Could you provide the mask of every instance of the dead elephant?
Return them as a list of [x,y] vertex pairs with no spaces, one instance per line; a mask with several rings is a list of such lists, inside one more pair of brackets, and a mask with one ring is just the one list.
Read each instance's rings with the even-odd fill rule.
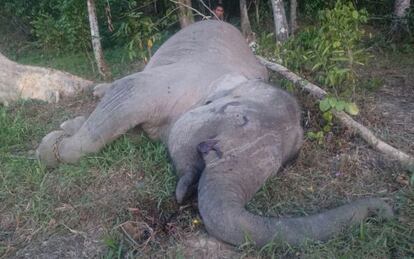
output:
[[303,133],[300,124],[300,110],[294,98],[287,93],[266,83],[268,77],[266,69],[256,60],[238,30],[228,24],[218,21],[203,21],[187,27],[168,40],[156,53],[143,71],[118,80],[111,84],[102,100],[88,119],[78,118],[65,122],[61,130],[52,132],[43,138],[38,150],[39,159],[49,166],[56,166],[59,162],[75,163],[84,155],[96,152],[132,127],[139,126],[152,138],[162,140],[167,146],[179,177],[176,192],[177,201],[182,202],[198,188],[199,210],[208,232],[223,241],[237,245],[243,243],[247,234],[260,247],[276,238],[295,246],[307,239],[324,240],[341,231],[343,227],[357,223],[374,213],[382,217],[390,217],[393,211],[384,201],[375,198],[360,200],[350,204],[312,216],[285,219],[262,217],[249,213],[245,208],[246,204],[270,176],[297,153],[301,146]]

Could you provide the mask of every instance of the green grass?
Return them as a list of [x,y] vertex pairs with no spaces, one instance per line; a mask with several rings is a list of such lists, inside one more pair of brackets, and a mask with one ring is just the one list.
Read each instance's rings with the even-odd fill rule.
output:
[[[18,219],[24,227],[32,229],[40,229],[39,233],[46,233],[50,230],[50,222],[57,222],[57,226],[67,226],[71,228],[81,228],[92,221],[101,222],[106,222],[108,229],[130,217],[126,211],[127,207],[135,207],[141,202],[140,206],[145,210],[146,206],[160,210],[168,210],[173,202],[173,192],[176,180],[167,157],[166,147],[157,142],[153,142],[143,135],[130,134],[121,138],[110,145],[97,154],[86,157],[76,165],[62,165],[53,170],[44,169],[35,158],[32,150],[37,146],[29,143],[39,141],[44,134],[57,124],[51,120],[50,124],[33,123],[33,114],[28,114],[22,109],[30,109],[30,104],[18,107],[6,108],[0,107],[0,205],[0,215],[12,215],[12,228],[16,228],[13,221]],[[0,251],[5,248],[0,239]],[[0,229],[0,236],[6,233]],[[57,116],[62,116],[57,108]],[[89,215],[90,219],[85,219],[85,215]],[[122,177],[128,175],[127,179]]]
[[[13,55],[10,57],[19,63],[23,64],[34,65],[45,67],[49,67],[68,72],[90,80],[99,81],[100,79],[96,66],[94,62],[94,57],[92,52],[63,53],[51,51],[46,51],[38,49],[30,49],[18,55]],[[137,71],[141,70],[142,66],[141,62],[128,59],[127,53],[124,48],[116,48],[114,49],[108,49],[104,51],[106,60],[114,78],[118,78]]]
[[[348,229],[339,235],[325,242],[309,242],[299,247],[291,247],[285,244],[278,242],[274,242],[270,243],[258,251],[251,244],[247,243],[240,247],[240,252],[245,256],[268,258],[295,257],[308,258],[412,258],[414,255],[414,229],[412,225],[408,226],[404,223],[394,220],[386,222],[378,222],[374,219],[371,219],[366,222],[362,222],[359,226]],[[414,192],[411,190],[400,192],[397,196],[406,200],[398,204],[399,208],[399,213],[412,215],[414,211]]]
[[[172,248],[180,256],[180,237],[173,234],[163,233],[162,227],[165,222],[170,222],[176,226],[178,232],[194,232],[190,220],[197,216],[193,210],[179,210],[173,196],[176,180],[169,162],[166,149],[161,143],[152,141],[142,134],[127,134],[98,153],[84,158],[77,165],[62,165],[53,170],[44,169],[34,158],[32,151],[41,137],[71,115],[59,107],[45,115],[43,113],[50,105],[36,102],[23,102],[12,107],[0,109],[0,215],[12,215],[13,220],[18,220],[20,229],[35,229],[44,234],[55,231],[68,232],[67,228],[82,230],[89,224],[103,225],[106,229],[106,236],[101,238],[107,247],[106,258],[118,258],[132,253],[137,256],[160,255]],[[283,175],[273,177],[258,193],[248,207],[252,212],[263,215],[292,215],[301,216],[316,212],[325,207],[332,207],[344,202],[341,192],[337,190],[338,185],[348,193],[360,192],[374,181],[376,186],[369,191],[383,188],[383,184],[390,181],[387,171],[381,172],[373,171],[362,178],[363,167],[338,182],[318,161],[329,160],[329,146],[310,145],[306,147],[299,161],[292,167],[286,169]],[[271,243],[259,251],[247,243],[239,248],[239,255],[268,258],[291,257],[320,258],[401,258],[414,256],[414,225],[412,218],[414,211],[414,191],[407,187],[392,196],[400,219],[385,223],[379,223],[373,219],[343,233],[325,243],[310,242],[302,247],[293,248],[279,243]],[[144,250],[139,250],[125,238],[118,226],[123,222],[142,220],[158,231],[154,241]],[[13,243],[9,230],[0,230],[0,236],[7,236],[6,240]],[[127,208],[137,208],[140,212],[140,216],[132,215]],[[0,251],[6,252],[6,245],[0,241]],[[19,249],[22,243],[16,243],[14,248]],[[56,227],[51,227],[51,222],[55,222]],[[155,224],[151,224],[151,218],[155,220]],[[312,185],[315,191],[309,191]],[[48,118],[44,124],[43,118]],[[21,234],[24,239],[27,235]],[[323,187],[323,191],[317,189]]]
[[41,124],[30,123],[24,117],[23,113],[19,110],[11,111],[4,108],[0,107],[0,205],[0,215],[12,214],[12,218],[22,222],[35,221],[41,223],[50,218],[49,201],[50,197],[47,194],[45,183],[47,172],[33,157],[28,151],[31,139],[44,132]]
[[[106,258],[119,258],[127,255],[144,256],[165,256],[165,252],[172,249],[177,257],[184,257],[180,240],[181,234],[196,233],[201,229],[192,227],[191,220],[198,217],[196,206],[181,211],[174,199],[175,178],[165,147],[161,143],[152,141],[142,134],[127,134],[97,153],[84,158],[77,165],[62,165],[52,170],[44,168],[34,157],[33,151],[43,136],[57,127],[64,120],[73,117],[72,113],[64,107],[33,101],[25,101],[8,108],[0,107],[0,217],[11,217],[8,230],[0,228],[0,258],[7,250],[9,245],[18,250],[29,243],[21,240],[37,240],[31,233],[47,235],[54,232],[67,233],[69,228],[85,232],[90,225],[105,227],[105,235],[101,238],[107,248]],[[397,168],[374,169],[352,158],[345,161],[348,170],[343,172],[343,178],[336,178],[331,175],[331,158],[336,154],[352,154],[352,146],[342,149],[333,149],[328,145],[322,146],[312,145],[305,148],[301,157],[294,167],[286,169],[283,174],[270,179],[249,204],[248,209],[256,214],[269,216],[306,215],[342,204],[363,194],[376,193],[389,186],[400,191],[390,194],[398,215],[396,220],[384,223],[372,219],[344,232],[325,243],[310,242],[301,247],[294,248],[274,241],[259,251],[247,242],[238,249],[239,255],[266,258],[294,257],[315,258],[414,258],[414,192],[412,187],[395,186],[394,176],[403,173]],[[91,63],[92,54],[78,53],[55,53],[28,49],[14,56],[20,63],[57,68],[89,79],[100,80]],[[126,238],[119,229],[119,225],[127,221],[141,221],[146,223],[158,233],[145,249],[139,249]],[[128,74],[139,68],[140,64],[128,60],[123,49],[105,50],[106,58],[115,78]],[[407,71],[414,59],[404,58],[406,55],[396,53],[389,58],[394,63],[402,62]],[[370,83],[375,90],[382,81]],[[138,216],[131,213],[130,208],[139,210]],[[165,226],[172,226],[174,231],[167,231]],[[345,139],[349,144],[354,140]]]

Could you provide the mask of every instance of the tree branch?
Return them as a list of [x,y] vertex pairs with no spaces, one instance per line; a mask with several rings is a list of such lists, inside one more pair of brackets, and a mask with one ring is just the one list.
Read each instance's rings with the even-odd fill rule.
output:
[[[349,115],[342,111],[332,110],[333,115],[345,126],[351,129],[355,132],[376,150],[390,158],[397,160],[407,169],[412,172],[414,171],[414,158],[408,154],[407,154],[402,151],[395,148],[376,137],[370,130],[350,117]],[[324,98],[328,93],[316,85],[302,78],[283,66],[279,64],[271,62],[259,56],[257,56],[260,62],[269,69],[276,72],[299,87],[308,92],[317,99],[320,100]]]
[[186,8],[195,12],[199,15],[203,17],[203,19],[206,19],[206,16],[200,12],[196,9],[186,4],[182,3],[178,1],[172,0],[168,0],[171,2],[176,4],[180,7],[181,6]]

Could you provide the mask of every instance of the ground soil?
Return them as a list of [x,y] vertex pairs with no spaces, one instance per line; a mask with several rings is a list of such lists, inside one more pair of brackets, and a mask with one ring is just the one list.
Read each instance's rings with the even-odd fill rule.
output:
[[[261,211],[265,215],[281,216],[288,214],[298,214],[302,211],[313,213],[360,197],[380,195],[391,198],[393,193],[402,188],[408,188],[408,175],[393,161],[388,160],[372,149],[361,139],[342,127],[336,127],[332,136],[327,136],[325,148],[321,148],[315,143],[306,140],[301,154],[295,164],[287,168],[270,182],[275,190],[269,199],[278,201],[278,208],[269,210],[265,202],[260,205],[249,205],[253,211]],[[375,91],[364,92],[358,103],[362,112],[356,119],[372,130],[381,138],[396,147],[414,156],[414,69],[410,66],[398,66],[398,62],[377,57],[374,63],[366,67],[364,77],[381,78],[381,83]],[[82,229],[70,229],[46,235],[40,235],[14,253],[14,258],[88,258],[99,257],[108,252],[102,241],[105,223],[96,221],[91,217],[86,217]],[[155,257],[169,255],[175,255],[178,247],[184,257],[209,258],[232,258],[241,256],[238,250],[209,237],[202,226],[175,234],[173,245],[165,235],[156,241],[164,244],[163,253],[150,255]],[[93,184],[88,191],[95,194],[94,200],[107,203],[116,207],[116,203],[123,204],[135,187],[137,179],[132,178],[123,172],[113,172],[117,175],[107,181],[109,182]],[[91,93],[86,93],[79,98],[68,99],[61,103],[38,107],[45,111],[45,121],[48,116],[47,110],[59,109],[63,107],[75,116],[89,114],[96,105],[97,100],[92,98]],[[311,100],[301,95],[300,99],[304,104],[304,121],[310,128],[319,119]],[[127,226],[138,228],[130,224],[125,226],[124,231],[118,231],[128,240],[129,231]],[[168,224],[177,225],[180,232],[179,217],[173,217]],[[196,213],[196,201],[189,205],[192,213]],[[151,222],[142,220],[148,228],[155,228]],[[284,203],[289,204],[287,211],[283,207]]]

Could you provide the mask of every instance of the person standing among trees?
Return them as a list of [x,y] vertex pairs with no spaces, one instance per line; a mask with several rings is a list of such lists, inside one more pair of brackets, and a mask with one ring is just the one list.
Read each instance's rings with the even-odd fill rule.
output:
[[216,4],[213,10],[214,14],[213,19],[220,20],[224,20],[224,8],[222,4],[218,3],[219,4]]

